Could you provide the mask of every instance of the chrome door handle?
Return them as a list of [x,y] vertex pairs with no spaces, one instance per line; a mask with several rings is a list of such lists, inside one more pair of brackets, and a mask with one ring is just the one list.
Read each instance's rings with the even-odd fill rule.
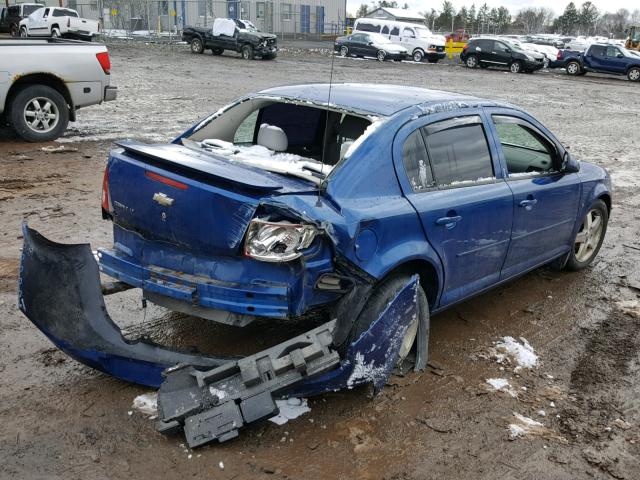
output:
[[462,218],[461,216],[457,215],[458,216],[443,217],[436,220],[436,224],[440,226],[445,226],[445,228],[450,229],[454,227]]
[[537,204],[538,200],[536,199],[528,199],[526,200],[522,200],[519,204],[520,207],[525,207],[527,210],[531,210],[532,207]]

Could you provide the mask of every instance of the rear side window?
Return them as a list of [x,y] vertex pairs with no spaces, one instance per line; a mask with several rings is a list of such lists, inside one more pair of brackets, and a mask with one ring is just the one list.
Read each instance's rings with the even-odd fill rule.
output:
[[[428,152],[434,176],[438,186],[447,187],[458,183],[488,180],[494,177],[493,167],[485,133],[481,124],[469,119],[459,126],[438,130],[438,124],[432,124],[425,129],[427,134],[426,139]],[[439,122],[446,125],[452,121]]]
[[493,48],[493,41],[491,40],[478,40],[473,43],[473,47],[478,47],[483,51],[491,51]]
[[382,27],[381,33],[387,35],[385,34],[389,34],[389,30],[388,25],[387,27],[386,25]]
[[379,33],[380,31],[380,26],[369,23],[363,22],[359,22],[358,25],[357,30],[362,31]]
[[416,130],[406,139],[403,148],[403,164],[412,188],[414,192],[419,192],[434,186],[434,181],[426,150],[424,141],[420,130]]

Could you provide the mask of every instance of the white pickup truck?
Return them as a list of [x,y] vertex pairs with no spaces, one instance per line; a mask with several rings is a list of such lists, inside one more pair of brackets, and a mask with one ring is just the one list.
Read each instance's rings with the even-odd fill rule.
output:
[[100,33],[100,25],[98,21],[88,19],[80,18],[77,11],[68,8],[52,7],[44,7],[35,11],[21,21],[19,25],[20,33],[20,37],[51,37],[55,38],[62,37],[73,38],[91,41],[92,37]]
[[25,140],[32,142],[53,140],[62,135],[66,129],[69,121],[76,121],[76,111],[80,108],[116,99],[116,87],[110,85],[110,58],[106,47],[102,44],[60,39],[9,39],[0,41],[0,125],[8,124]]

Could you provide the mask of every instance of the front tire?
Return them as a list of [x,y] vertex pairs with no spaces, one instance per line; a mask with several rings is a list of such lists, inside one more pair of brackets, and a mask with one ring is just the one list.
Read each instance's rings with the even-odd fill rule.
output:
[[66,129],[69,121],[69,110],[65,99],[59,92],[50,87],[42,85],[30,85],[23,89],[15,96],[10,108],[11,124],[18,135],[28,142],[41,142],[54,140],[62,135]]
[[569,61],[566,65],[566,70],[567,74],[573,76],[577,76],[581,74],[582,69],[580,63],[576,61]]
[[636,82],[640,81],[640,67],[633,67],[628,70],[627,75],[629,81],[633,81]]
[[465,63],[465,65],[469,68],[474,69],[478,67],[478,59],[476,55],[470,55],[466,58]]
[[25,38],[29,37],[28,36],[27,30],[26,27],[21,27],[20,30],[20,37]]
[[349,50],[347,46],[342,46],[339,51],[341,56],[343,57],[347,57],[349,54]]
[[244,45],[241,50],[241,54],[243,59],[248,60],[252,60],[254,57],[253,47],[250,45]]
[[522,66],[521,62],[516,60],[517,61],[513,61],[509,67],[511,73],[521,73],[522,71]]
[[386,52],[382,50],[379,50],[376,55],[377,60],[381,62],[384,62],[386,57]]
[[193,37],[190,43],[190,48],[192,53],[197,54],[202,54],[204,51],[204,45],[202,39],[199,37]]
[[607,228],[609,216],[606,204],[601,200],[596,200],[591,206],[587,212],[577,233],[574,238],[573,247],[569,254],[565,267],[566,269],[574,271],[580,270],[586,268],[593,262],[599,251],[604,240]]
[[412,53],[412,55],[413,61],[418,63],[422,61],[424,57],[424,53],[421,50],[417,49]]
[[[411,278],[409,275],[393,275],[384,280],[375,287],[366,305],[360,313],[350,332],[344,345],[345,350],[367,330],[368,330],[372,322],[376,320],[394,298],[407,284]],[[398,356],[396,360],[396,365],[400,365],[409,353],[417,337],[418,327],[422,319],[425,325],[429,325],[429,306],[427,298],[422,287],[418,285],[417,295],[418,297],[418,313],[408,328],[403,339]],[[428,331],[424,333],[428,336]]]

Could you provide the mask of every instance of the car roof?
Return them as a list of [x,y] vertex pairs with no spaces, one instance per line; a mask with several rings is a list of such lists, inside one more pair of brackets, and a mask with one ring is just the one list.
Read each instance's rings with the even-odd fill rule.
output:
[[[350,83],[348,84],[332,84],[330,105],[339,109],[367,115],[390,116],[410,107],[416,106],[431,107],[439,104],[455,102],[478,105],[497,105],[498,103],[467,95],[443,91],[407,86],[380,84],[368,84]],[[306,84],[300,85],[276,87],[261,91],[256,95],[265,96],[280,97],[284,99],[323,105],[328,105],[329,84]],[[499,106],[514,108],[510,105],[500,103]]]

